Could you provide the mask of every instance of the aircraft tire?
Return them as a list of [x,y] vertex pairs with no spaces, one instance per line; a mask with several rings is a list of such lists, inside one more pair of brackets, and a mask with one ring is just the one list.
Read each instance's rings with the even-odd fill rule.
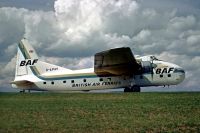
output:
[[139,86],[132,86],[131,88],[132,92],[140,92],[141,90]]
[[131,92],[131,89],[129,87],[125,87],[124,90],[124,92]]

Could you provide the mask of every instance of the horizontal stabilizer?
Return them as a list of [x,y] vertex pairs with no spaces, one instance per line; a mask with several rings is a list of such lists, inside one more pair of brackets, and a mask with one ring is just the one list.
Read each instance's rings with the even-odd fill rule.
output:
[[14,84],[18,86],[28,86],[26,87],[34,85],[34,83],[26,80],[23,80],[19,81],[13,81],[9,83]]

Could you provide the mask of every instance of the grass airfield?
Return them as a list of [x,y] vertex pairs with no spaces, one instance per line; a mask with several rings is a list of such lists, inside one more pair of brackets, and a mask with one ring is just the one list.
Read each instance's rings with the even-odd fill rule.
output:
[[9,132],[21,132],[19,133],[28,132],[30,133],[35,132],[42,132],[47,133],[64,132],[81,132],[85,133],[92,132],[97,132],[101,133],[104,132],[113,133],[120,132],[118,133],[135,132],[188,132],[200,132],[200,92],[194,92],[192,93],[93,93],[95,94],[87,93],[29,93],[22,94],[18,93],[0,93],[0,133]]

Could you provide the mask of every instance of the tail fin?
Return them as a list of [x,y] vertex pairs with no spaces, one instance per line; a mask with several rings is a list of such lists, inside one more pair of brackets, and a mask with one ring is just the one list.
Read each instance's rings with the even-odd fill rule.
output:
[[27,75],[31,75],[32,73],[32,72],[28,66],[32,66],[38,61],[38,57],[37,54],[33,48],[28,42],[26,39],[22,39],[19,43],[18,46],[17,59],[16,64],[15,77],[14,81],[11,82],[13,88],[15,88],[30,89],[32,87],[33,83],[33,78],[28,78]]
[[73,71],[62,67],[47,63],[39,60],[36,52],[32,46],[30,45],[26,39],[22,39],[19,44],[18,47],[17,60],[16,65],[15,80],[16,78],[17,77],[21,77],[25,75],[33,75],[39,77],[42,75],[53,73],[65,72],[69,72]]
[[25,39],[26,38],[22,39],[18,45],[17,59],[16,64],[15,78],[14,81],[11,82],[13,88],[31,89],[33,86],[35,81],[36,82],[39,80],[50,80],[51,78],[47,76],[49,75],[54,75],[60,73],[66,72],[68,73],[72,71],[73,70],[66,69],[62,67],[51,64],[41,61],[39,61],[38,56],[36,52],[33,47],[29,44],[27,40]]
[[28,75],[31,74],[31,71],[28,70],[28,66],[33,66],[36,62],[37,64],[38,59],[38,55],[37,54],[33,48],[28,42],[25,38],[21,40],[18,45],[18,50],[17,57],[16,68],[15,77],[24,75]]

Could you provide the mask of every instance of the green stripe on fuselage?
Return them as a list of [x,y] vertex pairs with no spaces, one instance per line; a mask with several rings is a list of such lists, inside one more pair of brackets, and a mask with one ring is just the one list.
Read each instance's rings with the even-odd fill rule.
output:
[[25,59],[31,59],[31,58],[27,50],[21,41],[18,46],[19,46],[19,48],[23,55]]

